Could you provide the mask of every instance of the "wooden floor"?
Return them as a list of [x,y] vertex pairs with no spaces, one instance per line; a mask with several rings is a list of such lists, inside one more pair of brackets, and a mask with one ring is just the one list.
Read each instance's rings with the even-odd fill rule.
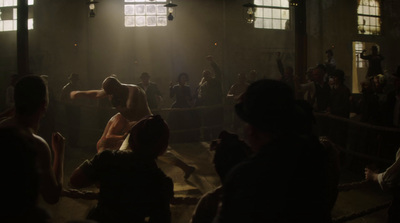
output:
[[[190,197],[191,198],[198,198],[204,193],[217,187],[220,183],[211,163],[212,159],[212,154],[208,149],[208,142],[196,143],[173,144],[170,151],[175,155],[196,168],[192,175],[186,181],[182,170],[167,163],[159,161],[159,165],[164,171],[169,176],[173,179],[174,183],[175,197],[180,198]],[[378,186],[374,184],[370,184],[360,189],[340,192],[336,205],[333,211],[333,218],[338,218],[365,210],[386,202],[390,200],[390,196],[382,192]],[[64,223],[71,222],[75,220],[84,220],[88,210],[96,204],[96,200],[88,200],[65,197],[62,197],[59,203],[52,205],[48,205],[41,202],[41,205],[48,209],[56,223]],[[74,169],[86,159],[90,158],[94,155],[96,151],[94,147],[75,148],[68,146],[66,150],[64,187],[68,189],[68,179]],[[173,223],[187,223],[189,222],[195,206],[194,204],[178,204],[176,205],[171,205]],[[346,222],[353,223],[380,223],[385,222],[386,214],[386,208],[368,215]],[[342,170],[341,184],[362,181],[363,179],[363,168],[353,168],[351,171],[346,169]]]

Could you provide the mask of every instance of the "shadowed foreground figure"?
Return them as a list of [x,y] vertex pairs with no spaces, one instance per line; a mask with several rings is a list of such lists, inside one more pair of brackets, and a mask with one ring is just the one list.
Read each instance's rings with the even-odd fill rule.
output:
[[148,116],[139,121],[130,131],[129,146],[126,150],[119,150],[115,151],[105,150],[79,166],[72,174],[70,181],[71,186],[77,188],[87,187],[95,184],[99,184],[100,190],[98,204],[88,215],[88,219],[96,220],[101,223],[108,222],[112,223],[117,222],[129,222],[134,223],[138,222],[142,223],[147,219],[151,222],[158,222],[167,223],[171,222],[170,201],[173,196],[173,183],[156,164],[156,158],[165,152],[168,146],[169,134],[169,130],[167,125],[161,117],[157,116]]
[[46,112],[48,105],[48,93],[46,84],[42,78],[38,76],[28,75],[20,79],[17,83],[14,90],[15,108],[15,115],[6,119],[0,123],[0,129],[5,128],[16,128],[28,134],[34,139],[33,148],[36,155],[36,166],[39,172],[39,189],[44,201],[50,204],[58,203],[63,185],[63,171],[65,144],[65,138],[59,133],[53,133],[51,146],[52,152],[48,144],[41,136],[37,135],[40,121]]
[[234,106],[238,116],[248,124],[246,128],[247,137],[251,148],[255,153],[251,158],[235,167],[228,175],[224,182],[224,189],[221,209],[214,222],[282,222],[286,223],[293,222],[311,222],[316,223],[329,222],[329,211],[325,188],[326,186],[325,169],[323,161],[324,154],[318,139],[312,139],[304,135],[300,135],[296,129],[296,109],[293,92],[289,86],[279,81],[271,80],[259,80],[249,86],[240,103]]
[[[226,131],[222,131],[219,135],[218,140],[213,140],[210,146],[210,150],[215,152],[213,162],[215,169],[220,178],[221,182],[223,183],[225,177],[229,172],[232,168],[247,158],[249,153],[250,153],[250,149],[246,143],[238,138],[237,134],[231,134]],[[223,188],[223,186],[221,185],[214,190],[207,193],[202,196],[200,200],[197,204],[190,223],[211,223],[216,216],[221,199]]]
[[[4,191],[2,198],[3,207],[0,210],[0,218],[2,222],[14,223],[21,222],[34,222],[41,223],[50,222],[50,216],[46,211],[38,207],[39,185],[39,170],[36,164],[35,139],[27,132],[25,132],[16,128],[0,128],[0,144],[3,149],[0,161],[0,167],[2,171],[2,179],[4,180],[1,186],[1,191]],[[12,171],[6,171],[11,167],[12,167]]]

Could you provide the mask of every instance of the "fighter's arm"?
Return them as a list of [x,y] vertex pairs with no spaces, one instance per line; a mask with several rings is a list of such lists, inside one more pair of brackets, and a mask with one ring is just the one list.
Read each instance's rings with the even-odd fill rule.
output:
[[40,136],[34,136],[37,140],[37,164],[40,171],[40,192],[43,198],[47,203],[52,204],[57,203],[59,199],[63,185],[63,169],[64,159],[65,139],[58,132],[53,135],[53,140],[52,144],[54,155],[54,160],[52,166],[52,161],[50,149],[47,143]]
[[84,98],[90,98],[94,99],[99,98],[105,98],[107,96],[106,92],[102,89],[100,90],[96,90],[78,91],[72,91],[70,94],[71,99]]

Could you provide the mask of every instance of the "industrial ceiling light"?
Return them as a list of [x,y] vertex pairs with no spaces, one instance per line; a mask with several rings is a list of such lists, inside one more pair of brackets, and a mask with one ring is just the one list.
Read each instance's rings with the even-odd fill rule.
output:
[[250,24],[255,22],[256,17],[255,19],[255,14],[257,5],[256,5],[253,3],[247,3],[243,5],[243,6],[245,10],[245,18],[246,22]]
[[89,13],[89,17],[93,17],[91,18],[95,17],[95,4],[99,3],[98,2],[93,0],[91,0],[87,3],[89,6],[89,11],[90,9]]
[[168,20],[172,21],[174,18],[174,9],[172,8],[177,7],[177,5],[172,3],[172,1],[171,1],[167,4],[163,6],[168,8]]

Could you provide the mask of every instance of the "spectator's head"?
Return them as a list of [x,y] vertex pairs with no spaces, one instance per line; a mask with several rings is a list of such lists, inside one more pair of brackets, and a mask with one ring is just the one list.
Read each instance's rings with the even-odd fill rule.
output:
[[48,93],[47,86],[42,78],[38,76],[29,75],[21,78],[16,84],[14,90],[14,98],[15,104],[16,114],[23,115],[32,115],[38,112],[45,112],[47,108],[48,102]]
[[279,138],[293,132],[292,126],[294,122],[294,94],[291,88],[286,84],[281,81],[266,79],[255,82],[249,86],[244,94],[242,95],[241,100],[235,107],[237,115],[244,121],[249,124],[250,128],[258,132],[268,133],[273,138]]
[[104,91],[105,91],[107,95],[112,95],[117,93],[121,87],[121,84],[119,80],[114,76],[108,76],[103,82],[102,87]]
[[323,81],[324,75],[326,73],[326,69],[325,65],[321,64],[318,64],[317,66],[312,69],[312,79],[315,81],[320,82],[318,81]]
[[[5,193],[3,193],[2,200],[6,205],[2,208],[1,215],[3,220],[8,217],[13,218],[20,217],[36,206],[39,192],[39,175],[36,164],[35,142],[33,135],[16,128],[2,128],[0,131],[0,144],[3,149],[0,163],[0,167],[2,170],[2,176],[6,183],[3,183],[2,187]],[[11,166],[13,170],[9,170]]]
[[378,47],[375,45],[374,44],[371,48],[372,52],[373,55],[377,55],[378,53]]
[[150,80],[150,76],[149,73],[145,72],[143,72],[140,77],[141,80],[143,84],[148,84]]
[[166,150],[168,146],[169,140],[169,128],[166,122],[158,115],[150,115],[152,116],[147,116],[139,121],[132,128],[130,132],[129,145],[133,152],[142,157],[146,159],[154,159],[163,154]]
[[240,140],[236,134],[233,134],[226,131],[222,131],[219,135],[217,140],[213,140],[210,145],[210,150],[215,152],[213,160],[214,165],[217,173],[220,177],[221,181],[223,182],[225,177],[232,168],[247,158],[250,153],[250,149],[248,145],[244,141]]
[[189,77],[187,73],[180,73],[178,76],[178,83],[182,85],[186,84],[189,79]]
[[332,75],[334,78],[335,85],[336,84],[343,84],[345,79],[344,77],[345,75],[344,71],[339,69],[336,69],[332,74]]

